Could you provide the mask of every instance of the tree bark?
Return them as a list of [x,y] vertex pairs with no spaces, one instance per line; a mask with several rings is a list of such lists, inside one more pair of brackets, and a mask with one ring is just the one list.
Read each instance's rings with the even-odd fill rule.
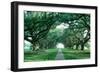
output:
[[33,45],[32,48],[33,53],[35,50],[35,44],[34,41],[32,45]]
[[82,43],[81,46],[81,50],[84,50],[84,45],[86,44]]
[[78,50],[79,46],[79,44],[76,45],[76,50]]

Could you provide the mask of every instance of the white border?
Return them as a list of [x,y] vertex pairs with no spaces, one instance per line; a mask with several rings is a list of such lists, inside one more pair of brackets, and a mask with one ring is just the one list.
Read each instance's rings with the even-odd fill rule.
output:
[[[58,66],[65,66],[78,65],[91,64],[95,64],[95,10],[91,9],[87,9],[73,8],[66,8],[68,7],[64,8],[58,7],[53,7],[39,6],[31,6],[19,5],[18,10],[18,15],[19,13],[18,18],[18,22],[19,20],[18,24],[19,28],[18,33],[19,36],[18,37],[19,42],[18,43],[19,47],[18,45],[18,68],[30,68],[43,67]],[[86,59],[82,60],[83,59],[79,60],[70,60],[56,61],[49,61],[35,62],[24,62],[24,48],[23,50],[24,46],[23,48],[24,44],[23,42],[24,38],[24,10],[31,11],[43,11],[56,12],[60,12],[75,13],[84,13],[91,14],[91,55],[90,59]]]

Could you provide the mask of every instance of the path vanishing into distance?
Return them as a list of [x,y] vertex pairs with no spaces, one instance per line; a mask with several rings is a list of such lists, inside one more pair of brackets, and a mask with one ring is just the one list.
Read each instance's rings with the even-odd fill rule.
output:
[[64,60],[64,56],[60,47],[58,50],[58,52],[56,56],[55,60]]

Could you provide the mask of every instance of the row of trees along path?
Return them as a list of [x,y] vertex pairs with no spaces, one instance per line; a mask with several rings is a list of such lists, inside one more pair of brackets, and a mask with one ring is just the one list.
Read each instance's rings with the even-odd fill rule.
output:
[[[37,51],[36,50],[37,45],[41,50],[46,49],[50,49],[54,48],[58,41],[59,42],[60,42],[64,44],[65,48],[73,48],[75,45],[75,49],[77,49],[81,47],[81,50],[84,50],[84,47],[87,46],[88,46],[88,44],[90,37],[90,16],[89,14],[85,14],[71,13],[67,13],[51,12],[39,12],[35,11],[37,12],[26,11],[25,13],[24,11],[24,40],[25,40],[31,43],[33,45],[31,46],[33,51]],[[55,28],[60,25],[62,24],[66,27],[63,31],[61,35],[61,33],[59,34],[57,29]],[[64,59],[64,57],[62,53],[61,49],[59,49],[57,55],[55,59]],[[68,24],[68,27],[65,26],[67,26]]]

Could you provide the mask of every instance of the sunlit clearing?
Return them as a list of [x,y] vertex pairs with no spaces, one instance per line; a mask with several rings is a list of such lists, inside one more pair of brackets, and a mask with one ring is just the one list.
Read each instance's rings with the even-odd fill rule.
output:
[[55,46],[58,48],[64,48],[64,45],[61,43],[59,43]]

